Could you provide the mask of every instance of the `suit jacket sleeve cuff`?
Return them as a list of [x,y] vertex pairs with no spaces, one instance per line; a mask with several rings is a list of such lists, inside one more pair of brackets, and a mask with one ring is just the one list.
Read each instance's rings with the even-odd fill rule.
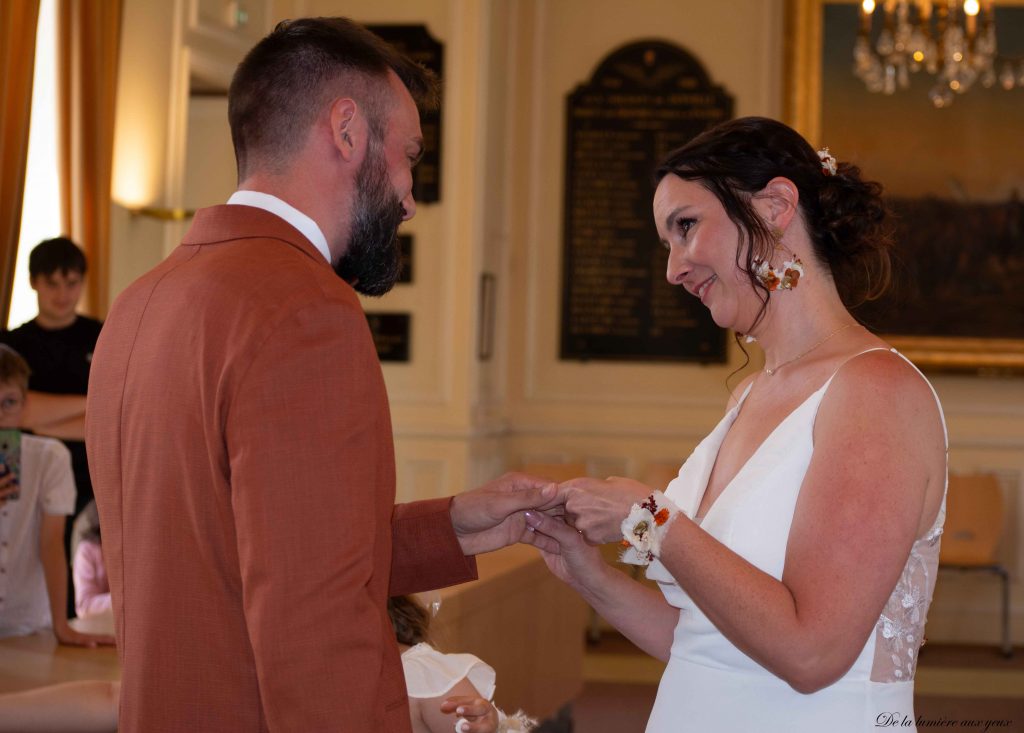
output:
[[395,505],[392,517],[392,533],[393,547],[389,594],[393,596],[416,593],[477,579],[476,558],[464,555],[453,528],[450,513],[451,497]]

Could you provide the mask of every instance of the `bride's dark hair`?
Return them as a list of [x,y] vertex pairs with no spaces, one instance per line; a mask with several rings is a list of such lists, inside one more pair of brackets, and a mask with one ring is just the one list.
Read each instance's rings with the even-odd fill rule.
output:
[[881,184],[863,180],[858,166],[840,161],[835,175],[826,174],[816,150],[798,133],[781,122],[761,117],[746,117],[719,124],[668,155],[655,172],[656,183],[670,174],[702,184],[715,195],[741,233],[736,261],[762,299],[762,306],[751,328],[762,319],[771,294],[754,275],[754,259],[769,261],[774,245],[771,233],[752,205],[752,197],[777,176],[790,180],[798,189],[800,208],[817,260],[828,267],[844,304],[849,308],[880,296],[890,286],[892,231],[887,207],[881,197]]

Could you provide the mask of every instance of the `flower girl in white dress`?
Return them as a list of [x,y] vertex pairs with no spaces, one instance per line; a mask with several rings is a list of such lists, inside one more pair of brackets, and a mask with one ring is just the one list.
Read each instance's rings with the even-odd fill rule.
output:
[[490,702],[495,690],[496,673],[494,669],[472,654],[445,654],[434,649],[426,640],[430,613],[410,596],[389,598],[388,610],[401,651],[414,733],[451,733],[454,725],[454,733],[524,733],[534,728],[535,722],[520,711],[509,717]]

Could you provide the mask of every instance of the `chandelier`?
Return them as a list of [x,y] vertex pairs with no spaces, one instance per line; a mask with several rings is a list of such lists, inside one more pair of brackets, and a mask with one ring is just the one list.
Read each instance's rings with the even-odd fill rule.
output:
[[998,82],[1006,90],[1024,85],[1024,64],[997,56],[995,20],[992,0],[888,0],[882,1],[882,26],[872,47],[872,22],[876,7],[875,0],[863,0],[860,7],[860,26],[854,50],[854,71],[870,91],[891,95],[910,86],[910,74],[924,70],[937,78],[928,95],[936,108],[949,107],[957,94],[965,93],[976,81],[988,89]]

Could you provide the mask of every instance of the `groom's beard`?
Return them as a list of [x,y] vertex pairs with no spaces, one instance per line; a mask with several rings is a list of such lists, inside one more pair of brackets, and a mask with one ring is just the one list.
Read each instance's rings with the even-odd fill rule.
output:
[[379,296],[391,291],[401,271],[401,253],[396,232],[404,217],[404,209],[388,179],[386,165],[378,144],[371,144],[356,179],[357,196],[354,204],[351,235],[344,255],[335,266],[336,273],[364,295]]

